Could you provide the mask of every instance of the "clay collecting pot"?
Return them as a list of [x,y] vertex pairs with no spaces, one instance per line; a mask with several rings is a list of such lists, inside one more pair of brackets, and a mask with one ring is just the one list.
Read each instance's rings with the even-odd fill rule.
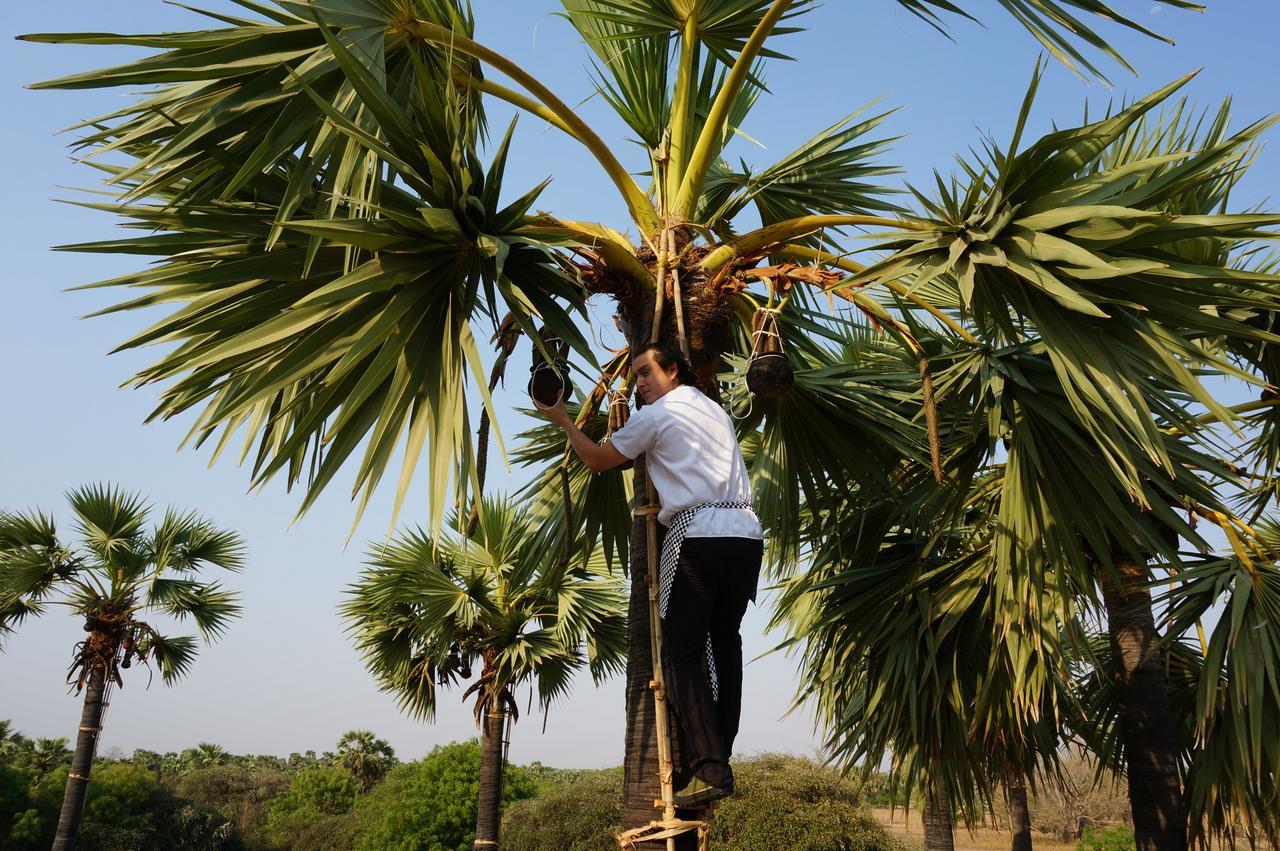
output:
[[544,347],[553,354],[553,360],[548,363],[535,345],[532,355],[531,374],[527,389],[531,398],[546,406],[554,406],[558,398],[567,402],[571,395],[572,389],[567,362],[568,344],[559,338],[543,336]]
[[794,373],[785,355],[780,352],[753,355],[749,364],[746,378],[748,387],[753,394],[766,399],[776,398],[787,392],[794,385]]

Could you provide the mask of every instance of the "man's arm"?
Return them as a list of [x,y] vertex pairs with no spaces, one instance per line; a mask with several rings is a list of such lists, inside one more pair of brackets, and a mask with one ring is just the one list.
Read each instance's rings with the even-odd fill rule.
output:
[[567,412],[562,400],[552,407],[543,406],[535,397],[534,404],[541,411],[554,423],[563,428],[569,438],[571,446],[587,467],[594,473],[602,472],[618,466],[630,460],[609,443],[598,444],[578,428]]

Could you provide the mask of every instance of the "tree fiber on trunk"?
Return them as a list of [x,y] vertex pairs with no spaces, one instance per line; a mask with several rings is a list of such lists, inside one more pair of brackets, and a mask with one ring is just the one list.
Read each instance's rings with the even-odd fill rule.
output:
[[105,672],[101,666],[96,666],[90,671],[86,682],[82,714],[73,757],[68,777],[53,846],[54,851],[72,851],[76,845],[88,789],[88,784],[100,729],[104,705],[105,681]]
[[507,714],[504,709],[492,707],[484,713],[484,728],[482,733],[476,835],[474,846],[478,851],[495,851],[498,847],[502,790],[503,744]]
[[1021,785],[1008,788],[1010,826],[1012,835],[1012,851],[1032,851],[1033,846],[1031,830],[1031,824],[1028,803],[1028,795],[1026,787]]
[[1125,554],[1112,554],[1116,576],[1103,575],[1102,588],[1106,607],[1121,725],[1127,764],[1127,781],[1138,851],[1184,851],[1186,847],[1186,821],[1162,657],[1157,651],[1159,637],[1155,629],[1150,592],[1145,586],[1150,574],[1144,564]]

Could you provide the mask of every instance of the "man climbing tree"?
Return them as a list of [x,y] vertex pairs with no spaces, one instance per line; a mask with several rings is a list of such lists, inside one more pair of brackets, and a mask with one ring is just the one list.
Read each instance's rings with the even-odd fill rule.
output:
[[753,601],[763,553],[763,532],[753,509],[747,470],[730,420],[724,409],[697,389],[692,369],[674,345],[658,342],[640,347],[633,357],[636,390],[644,406],[605,442],[599,445],[576,426],[560,399],[553,407],[534,399],[536,406],[565,431],[574,450],[593,473],[609,470],[644,453],[648,471],[662,503],[657,520],[666,529],[662,549],[659,597],[667,691],[684,736],[687,767],[693,778],[674,796],[676,805],[690,808],[727,796],[734,790],[729,759],[739,723],[742,688],[742,644],[739,628],[749,599]]

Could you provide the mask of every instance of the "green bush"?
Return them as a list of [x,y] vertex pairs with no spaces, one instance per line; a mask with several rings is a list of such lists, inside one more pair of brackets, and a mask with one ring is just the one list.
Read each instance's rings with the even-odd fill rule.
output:
[[773,851],[780,848],[790,851],[899,851],[906,848],[867,812],[858,784],[841,776],[838,771],[803,757],[769,754],[734,763],[736,794],[717,805],[710,846],[717,851]]
[[[355,848],[365,851],[471,851],[474,841],[480,756],[479,743],[473,740],[436,748],[420,762],[398,766],[368,795],[362,799],[357,809],[358,833]],[[520,766],[508,766],[504,781],[503,804],[530,797],[536,792],[534,782]]]
[[[867,811],[857,784],[842,778],[838,772],[801,757],[766,755],[734,762],[737,795],[717,805],[710,848],[721,851],[902,851],[903,847]],[[616,848],[614,833],[621,828],[621,769],[591,773],[540,793],[537,798],[514,805],[507,811],[502,830],[502,845],[508,851],[544,851],[549,848],[570,851],[609,851]]]
[[8,837],[16,822],[23,817],[28,807],[29,796],[28,790],[35,773],[30,770],[0,763],[0,840]]
[[357,781],[348,771],[332,767],[322,766],[299,771],[288,790],[274,798],[268,806],[267,836],[275,847],[286,849],[306,849],[310,851],[327,851],[350,847],[349,835],[354,821],[345,815],[352,810],[357,798]]
[[99,823],[123,830],[149,831],[155,827],[154,812],[162,791],[152,771],[145,767],[128,762],[116,762],[94,766],[83,816],[85,823]]
[[227,765],[196,769],[181,777],[177,784],[176,795],[197,807],[216,814],[232,823],[249,848],[270,848],[267,836],[268,809],[271,801],[290,789],[291,777],[280,770],[269,768],[250,768],[239,765]]
[[1096,833],[1091,827],[1087,827],[1082,837],[1076,846],[1076,851],[1136,851],[1135,835],[1131,827],[1125,826],[1118,826]]
[[48,846],[50,842],[44,841],[44,825],[38,810],[31,808],[18,815],[10,831],[7,847],[19,851],[34,851]]
[[614,835],[622,823],[622,769],[616,768],[591,772],[573,772],[573,777],[557,785],[541,785],[536,798],[515,803],[505,812],[501,831],[502,847],[508,851],[545,851],[549,849],[568,851],[611,851],[618,847]]

